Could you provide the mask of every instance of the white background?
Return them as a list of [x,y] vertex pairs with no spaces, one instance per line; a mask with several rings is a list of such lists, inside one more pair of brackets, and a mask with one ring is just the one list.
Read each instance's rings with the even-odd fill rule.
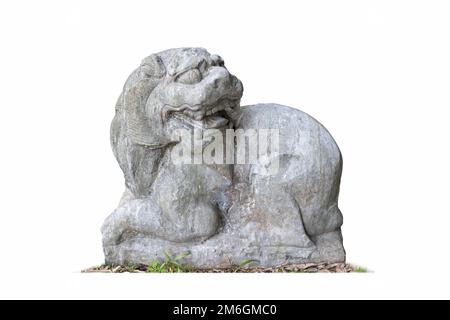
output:
[[[449,184],[450,32],[450,3],[445,1],[162,1],[5,1],[0,4],[0,104],[1,108],[0,257],[0,298],[311,298],[450,298]],[[116,207],[123,188],[123,177],[109,146],[109,125],[114,113],[114,105],[126,78],[146,55],[169,48],[182,46],[201,46],[224,57],[228,69],[242,80],[245,90],[242,103],[275,102],[299,108],[320,120],[332,133],[344,156],[344,168],[339,205],[344,215],[343,234],[349,262],[364,266],[375,272],[368,274],[275,274],[169,275],[79,274],[80,269],[102,263],[101,235],[99,229],[105,217]]]

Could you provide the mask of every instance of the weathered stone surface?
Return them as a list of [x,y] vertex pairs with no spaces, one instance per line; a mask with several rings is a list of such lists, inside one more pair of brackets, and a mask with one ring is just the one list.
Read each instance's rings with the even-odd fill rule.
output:
[[[157,259],[164,259],[164,252],[174,255],[190,253],[183,262],[200,267],[223,267],[250,259],[262,266],[272,266],[286,263],[329,262],[344,262],[345,256],[341,234],[342,216],[337,205],[342,164],[340,151],[328,131],[313,118],[299,110],[275,104],[263,104],[239,107],[243,89],[241,82],[227,71],[221,58],[200,48],[170,49],[147,57],[128,79],[116,105],[116,114],[111,125],[111,142],[114,153],[124,174],[126,190],[118,208],[105,220],[102,230],[106,264],[147,263]],[[268,155],[264,162],[245,164],[204,164],[180,164],[173,161],[173,152],[182,152],[182,144],[173,134],[180,128],[192,131],[214,129],[223,134],[227,128],[247,130],[278,129],[278,152]],[[266,174],[273,163],[278,170]],[[202,143],[203,151],[209,143]],[[233,144],[225,148],[238,148]]]

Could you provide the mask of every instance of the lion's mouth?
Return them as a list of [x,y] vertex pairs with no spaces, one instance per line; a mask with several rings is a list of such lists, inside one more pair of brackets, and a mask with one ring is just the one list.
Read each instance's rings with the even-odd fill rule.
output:
[[206,116],[204,117],[200,120],[196,120],[182,113],[174,113],[173,116],[178,119],[194,127],[202,129],[215,129],[225,127],[229,122],[230,121],[226,118],[221,116],[215,115]]
[[225,127],[237,119],[238,113],[236,106],[238,102],[234,100],[227,99],[223,99],[210,106],[184,106],[175,110],[170,110],[173,117],[196,128],[205,129],[217,129]]

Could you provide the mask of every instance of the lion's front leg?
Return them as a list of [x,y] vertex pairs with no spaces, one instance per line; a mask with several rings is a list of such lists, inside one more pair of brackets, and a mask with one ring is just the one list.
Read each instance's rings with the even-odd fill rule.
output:
[[214,235],[220,223],[220,216],[217,208],[213,205],[203,201],[198,201],[194,199],[184,202],[182,206],[178,203],[164,203],[164,205],[158,204],[152,196],[148,198],[131,200],[125,203],[115,210],[105,221],[102,227],[103,241],[104,246],[114,246],[135,237],[148,237],[161,239],[175,242],[198,241],[206,239]]
[[150,199],[135,199],[126,202],[117,208],[105,221],[102,227],[103,242],[104,246],[108,246],[117,245],[136,234],[157,234],[161,227],[161,211]]

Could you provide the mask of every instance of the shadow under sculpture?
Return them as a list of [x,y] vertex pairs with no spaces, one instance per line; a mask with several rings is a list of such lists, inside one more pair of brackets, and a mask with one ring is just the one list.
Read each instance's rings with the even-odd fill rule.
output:
[[[203,48],[181,48],[168,50],[148,56],[129,77],[117,102],[115,116],[111,125],[111,143],[114,154],[124,174],[126,189],[118,207],[105,221],[102,227],[104,253],[106,264],[145,264],[164,259],[165,252],[173,256],[189,253],[182,262],[195,267],[225,267],[239,264],[251,258],[256,265],[269,267],[289,263],[330,262],[345,262],[345,255],[340,228],[343,220],[338,205],[338,198],[342,164],[340,151],[329,132],[317,121],[305,113],[289,107],[275,104],[240,105],[243,88],[242,83],[227,70],[221,57],[210,54]],[[186,143],[181,143],[179,132],[191,132],[193,145],[197,135],[203,136],[199,149],[204,151],[214,139],[205,139],[206,132],[223,133],[224,141],[227,134],[235,132],[230,142],[224,144],[223,161],[215,163],[195,160],[194,148],[187,148],[192,163],[174,161],[174,155],[186,154]],[[264,130],[273,132],[271,150],[263,154],[261,139],[251,140],[253,135]],[[235,161],[243,150],[249,152],[259,142],[258,161]],[[236,132],[244,132],[243,147],[238,145]]]

